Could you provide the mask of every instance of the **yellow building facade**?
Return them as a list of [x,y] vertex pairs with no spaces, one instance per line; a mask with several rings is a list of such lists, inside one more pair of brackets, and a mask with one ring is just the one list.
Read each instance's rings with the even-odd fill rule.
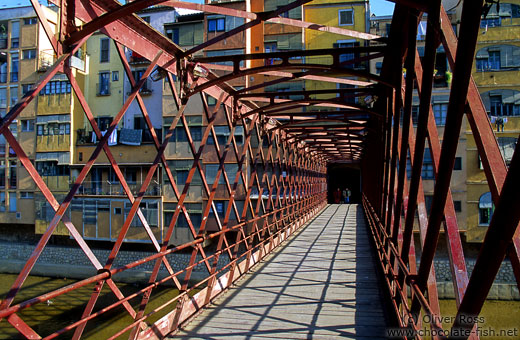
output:
[[[46,56],[51,47],[50,43],[31,6],[14,8],[2,9],[0,15],[0,116],[4,116],[26,93],[30,91],[41,75],[38,70],[45,68],[49,60]],[[0,136],[0,219],[2,223],[14,225],[19,224],[33,225],[36,217],[35,212],[35,185],[25,169],[18,160],[16,155],[3,136]],[[39,98],[35,98],[21,113],[17,119],[10,126],[10,131],[15,136],[29,158],[35,161],[37,148],[36,139],[37,105]],[[56,23],[57,17],[56,13],[48,8],[43,8],[44,11],[52,29]]]
[[[338,27],[361,32],[368,32],[369,26],[369,16],[368,1],[330,1],[321,0],[313,1],[303,6],[303,20],[309,22],[319,23],[327,26]],[[351,37],[314,30],[304,29],[304,44],[305,50],[317,49],[336,48],[360,46],[364,46],[365,41]],[[305,81],[305,90],[312,90],[335,89],[340,84],[321,82]],[[308,57],[306,63],[332,64],[332,57],[321,57]],[[357,70],[368,70],[368,63],[353,64],[345,65],[346,70],[350,68]],[[360,56],[353,54],[349,54],[340,56],[340,62],[355,58]],[[348,76],[344,78],[352,78]]]
[[[520,43],[518,39],[520,32],[520,1],[510,0],[501,3],[498,12],[496,5],[492,6],[486,17],[482,17],[473,71],[473,77],[477,85],[495,133],[499,147],[506,164],[510,162],[520,131]],[[468,228],[467,237],[467,242],[482,242],[493,213],[494,207],[485,174],[481,165],[474,139],[468,124],[466,131],[467,137],[467,205],[468,209],[467,224]]]

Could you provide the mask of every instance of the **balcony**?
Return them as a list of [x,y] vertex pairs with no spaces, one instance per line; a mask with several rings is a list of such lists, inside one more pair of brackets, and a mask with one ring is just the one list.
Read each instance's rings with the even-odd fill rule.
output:
[[150,61],[142,56],[136,52],[132,51],[129,62],[130,65],[145,65],[150,63]]
[[[153,91],[152,87],[152,83],[150,79],[147,79],[143,85],[140,89],[139,92],[141,96],[146,96],[151,95]],[[127,92],[127,95],[130,95],[131,92]],[[137,82],[140,79],[136,79]]]
[[111,94],[110,87],[110,82],[104,82],[102,83],[97,83],[96,86],[96,95],[99,96],[108,96]]
[[[127,196],[122,186],[119,182],[101,181],[85,181],[80,187],[75,195],[98,195],[121,196]],[[162,196],[162,189],[160,184],[156,181],[152,181],[143,195],[148,196]],[[133,195],[136,196],[139,192],[143,183],[131,182],[127,182],[128,185]]]

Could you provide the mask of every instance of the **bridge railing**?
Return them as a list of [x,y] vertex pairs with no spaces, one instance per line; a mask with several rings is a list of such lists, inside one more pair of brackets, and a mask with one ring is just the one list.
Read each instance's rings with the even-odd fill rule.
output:
[[[363,204],[375,244],[398,327],[410,330],[411,338],[421,338],[419,330],[423,328],[421,313],[426,313],[433,322],[427,325],[438,338],[479,338],[477,320],[503,260],[507,256],[511,263],[518,287],[520,288],[520,236],[518,232],[520,199],[514,188],[518,188],[518,168],[520,159],[519,142],[508,168],[501,154],[489,119],[476,85],[471,76],[475,48],[479,31],[482,4],[463,2],[458,40],[440,0],[417,10],[428,12],[426,41],[424,56],[420,59],[416,43],[417,25],[417,13],[404,6],[396,6],[389,39],[392,50],[385,57],[381,76],[395,86],[395,92],[389,89],[387,100],[378,102],[374,109],[385,113],[381,120],[373,125],[380,133],[367,148],[372,157],[363,158],[362,173],[363,178],[379,178],[379,181],[363,181]],[[468,121],[487,180],[495,208],[471,276],[467,269],[461,237],[450,186],[464,116]],[[453,75],[443,136],[439,136],[431,103],[436,52],[440,42],[444,47]],[[443,227],[457,308],[452,326],[441,314],[435,272],[433,265]],[[424,160],[427,156],[432,162],[434,177],[434,191],[431,208],[427,211],[421,174]],[[414,91],[418,92],[420,101],[417,125],[415,130],[411,120]],[[418,226],[419,242],[414,241],[414,224]],[[425,155],[426,140],[429,144],[429,155]],[[411,166],[407,171],[407,161]]]
[[[60,11],[62,26],[52,29],[40,5],[32,3],[57,58],[53,64],[46,67],[40,81],[1,119],[0,130],[44,198],[56,213],[46,222],[42,234],[0,306],[0,321],[8,323],[16,337],[52,339],[61,336],[75,339],[81,338],[87,325],[98,321],[117,308],[132,319],[109,337],[113,339],[127,332],[132,339],[144,338],[149,339],[165,337],[197,311],[204,307],[323,208],[326,203],[326,158],[276,127],[277,123],[254,112],[256,103],[245,101],[239,105],[230,94],[236,91],[224,82],[200,90],[208,80],[200,75],[208,70],[179,56],[185,52],[134,15],[126,15],[148,6],[147,2],[130,3],[116,10],[104,1],[90,1],[88,8],[78,8],[70,2],[77,12]],[[61,200],[38,172],[28,153],[8,127],[59,72],[65,74],[75,95],[76,102],[99,142],[88,150],[88,161],[77,165],[68,193],[60,192]],[[80,85],[81,75],[71,68],[70,60],[92,34],[100,29],[114,41],[120,61],[132,90],[125,97],[121,108],[102,132],[88,99],[88,94]],[[24,301],[19,301],[19,292],[56,233],[70,237],[70,241],[83,252],[97,274],[71,284]],[[113,132],[124,118],[133,101],[140,111],[146,128],[152,139],[156,154],[146,160],[147,165],[140,173],[142,178],[137,189],[124,174],[124,169],[109,141]],[[78,225],[71,205],[77,195],[88,196],[89,209],[99,206],[94,199],[125,196],[124,214],[120,205],[117,215],[124,221],[118,227],[106,261],[99,258],[87,238],[93,238],[81,221]],[[30,317],[32,310],[53,299],[66,296],[73,298],[83,288],[93,284],[93,289],[79,315],[66,325],[52,324],[49,330],[40,331],[38,323]],[[153,74],[168,81],[170,105],[167,109],[170,119],[164,128],[164,136],[158,136],[142,97],[142,90]],[[144,199],[154,185],[158,168],[161,171],[175,208],[159,239],[156,226],[149,222]],[[108,161],[112,181],[118,183],[118,193],[84,189],[92,184],[85,181],[100,158],[106,171]],[[150,245],[151,253],[138,260],[120,264],[125,241],[138,229]],[[166,156],[168,146],[181,131],[187,148],[182,160],[189,159],[191,164],[181,176],[176,176]],[[145,285],[130,294],[124,294],[117,279],[117,275],[145,267],[148,274]],[[132,48],[149,61],[137,80],[125,55],[123,43],[133,43]],[[174,287],[180,294],[150,312],[147,308],[151,295],[162,286]],[[200,217],[190,210],[189,189],[192,184],[202,187],[203,210]],[[200,127],[192,128],[188,122],[191,104],[200,109],[206,123],[202,135]],[[190,241],[177,245],[173,236],[181,221],[186,224]],[[178,252],[189,256],[188,264],[179,270],[170,261]],[[105,287],[116,302],[99,306],[99,299]],[[205,157],[209,157],[218,170],[209,176]],[[92,23],[78,30],[71,26],[77,19]],[[206,93],[217,99],[215,107],[208,105]],[[216,126],[231,132],[223,137],[217,134]],[[103,201],[102,209],[105,214],[113,209]],[[137,152],[133,156],[138,164],[144,156]],[[227,201],[223,212],[216,200]],[[83,214],[83,218],[100,222],[94,216]],[[148,321],[159,313],[163,316],[156,322]],[[100,168],[98,174],[102,178],[109,173]],[[202,275],[194,276],[195,268],[202,269]],[[137,226],[133,222],[136,218],[142,223]],[[234,133],[239,127],[244,135]]]

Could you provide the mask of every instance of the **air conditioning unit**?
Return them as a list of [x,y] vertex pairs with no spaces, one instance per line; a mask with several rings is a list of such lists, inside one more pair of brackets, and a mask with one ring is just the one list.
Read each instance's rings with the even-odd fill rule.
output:
[[21,216],[21,212],[16,212],[16,217],[17,219],[21,219],[22,215]]

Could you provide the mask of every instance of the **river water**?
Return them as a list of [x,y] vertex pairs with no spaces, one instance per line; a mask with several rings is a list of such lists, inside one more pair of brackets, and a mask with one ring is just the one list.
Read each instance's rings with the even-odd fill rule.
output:
[[[41,336],[46,336],[76,321],[80,318],[94,288],[92,284],[49,301],[37,304],[21,312],[19,316]],[[82,339],[106,339],[122,329],[133,320],[123,306],[119,306],[88,323]],[[39,295],[76,282],[76,280],[68,279],[62,279],[34,276],[30,276],[26,280],[13,305]],[[171,287],[160,287],[154,290],[145,312],[150,311],[178,295],[178,290]],[[105,284],[102,293],[96,304],[94,312],[118,300]],[[0,323],[0,339],[20,339],[21,335],[4,319]],[[3,300],[17,276],[8,274],[0,274],[0,298]],[[143,287],[133,284],[117,283],[118,287],[126,297]],[[168,306],[166,311],[162,311],[150,318],[148,322],[154,322],[174,307]],[[135,310],[141,300],[141,295],[130,301]],[[68,339],[72,338],[72,332],[64,334],[56,339]],[[128,339],[129,333],[125,333],[120,339]]]
[[[41,336],[45,336],[79,319],[92,292],[94,285],[90,285],[47,302],[41,303],[21,312],[19,316]],[[489,331],[487,336],[480,336],[481,339],[505,340],[509,339],[520,340],[520,301],[495,301],[491,300],[486,302],[481,315],[480,331]],[[108,312],[93,322],[88,322],[82,339],[105,339],[111,336],[130,323],[132,319],[123,307],[117,307],[112,311]],[[31,276],[25,282],[14,303],[20,302],[47,292],[75,282],[76,280]],[[155,289],[146,310],[148,312],[176,296],[179,291],[169,287]],[[448,329],[452,318],[456,312],[455,300],[440,300],[443,328]],[[21,338],[17,331],[3,319],[0,323],[0,339],[17,339]],[[0,296],[2,300],[17,276],[3,273],[0,277]],[[96,305],[95,311],[116,301],[116,299],[106,285]],[[126,296],[140,289],[138,285],[117,283],[117,285],[122,292]],[[169,307],[164,311],[159,313],[148,320],[149,323],[157,320],[174,307]],[[71,339],[72,332],[59,336],[58,339]],[[130,301],[135,308],[140,303],[140,297]],[[128,333],[124,333],[120,339],[128,339]],[[430,321],[423,317],[424,324]],[[489,336],[493,331],[496,336]],[[430,339],[426,335],[424,339]]]

